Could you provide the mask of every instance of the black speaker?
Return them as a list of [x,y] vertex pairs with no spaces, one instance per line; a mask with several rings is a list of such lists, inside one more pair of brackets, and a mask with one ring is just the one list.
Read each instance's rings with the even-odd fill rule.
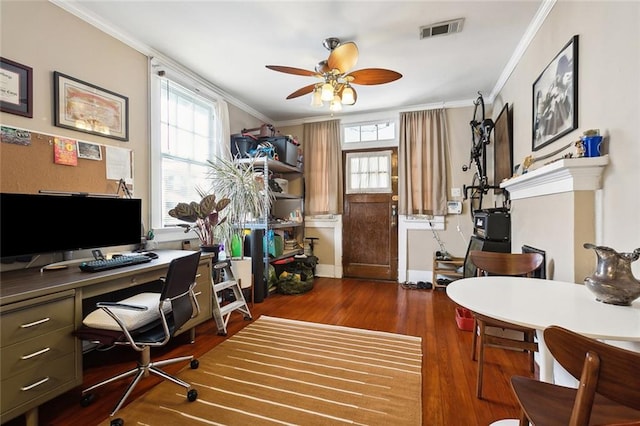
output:
[[472,235],[467,250],[465,257],[464,266],[464,278],[476,276],[477,270],[475,266],[469,258],[470,251],[477,250],[481,251],[509,253],[511,252],[511,245],[510,241],[496,241],[486,240]]
[[264,235],[264,230],[260,229],[251,230],[251,252],[254,290],[254,303],[261,303],[268,294],[267,288],[267,284],[264,278],[264,272],[265,268],[264,259],[263,243]]

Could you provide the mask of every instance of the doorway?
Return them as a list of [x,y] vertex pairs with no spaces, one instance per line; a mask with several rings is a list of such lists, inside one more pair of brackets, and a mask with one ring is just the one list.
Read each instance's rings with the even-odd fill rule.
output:
[[381,280],[398,281],[398,263],[397,164],[397,148],[383,148],[385,149],[348,151],[343,153],[344,174],[345,188],[343,222],[343,273],[345,277]]

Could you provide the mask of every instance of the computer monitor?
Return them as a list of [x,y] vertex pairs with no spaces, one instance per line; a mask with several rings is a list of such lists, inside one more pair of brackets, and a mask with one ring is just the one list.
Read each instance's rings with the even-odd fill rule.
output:
[[0,258],[27,256],[45,253],[101,248],[136,244],[140,244],[142,235],[141,199],[110,198],[86,196],[3,193],[0,196],[0,227],[1,237]]

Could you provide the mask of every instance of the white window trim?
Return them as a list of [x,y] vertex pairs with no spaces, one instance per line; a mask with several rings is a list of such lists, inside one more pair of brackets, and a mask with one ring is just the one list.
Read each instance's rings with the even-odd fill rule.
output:
[[[345,175],[345,179],[348,181],[345,189],[346,194],[355,194],[378,193],[392,193],[392,182],[393,178],[391,169],[392,165],[392,150],[385,150],[383,151],[355,152],[346,154]],[[388,175],[389,173],[389,186],[382,188],[369,188],[363,189],[350,187],[351,164],[350,159],[354,157],[370,157],[374,155],[379,156],[387,156],[389,167]]]
[[[341,121],[340,125],[341,137],[341,147],[343,151],[388,147],[399,147],[399,115],[394,118],[386,116],[382,116],[379,118],[373,119],[369,119],[365,121],[356,121],[350,122],[345,119]],[[353,142],[345,143],[343,139],[344,135],[345,127],[373,125],[382,123],[383,122],[393,122],[396,130],[394,139],[386,139],[373,141]]]
[[[150,58],[149,63],[149,108],[150,120],[149,124],[150,144],[149,166],[150,174],[150,205],[149,218],[154,235],[154,239],[157,243],[197,239],[197,235],[193,231],[186,233],[182,227],[164,227],[162,221],[162,215],[153,212],[160,212],[162,208],[162,202],[161,185],[153,182],[161,182],[161,169],[153,166],[162,164],[162,153],[159,141],[161,136],[160,128],[157,124],[160,120],[160,83],[162,78],[168,78],[186,88],[214,101],[222,101],[223,97],[205,83],[197,80],[163,61]],[[160,70],[164,71],[164,77],[157,75]]]

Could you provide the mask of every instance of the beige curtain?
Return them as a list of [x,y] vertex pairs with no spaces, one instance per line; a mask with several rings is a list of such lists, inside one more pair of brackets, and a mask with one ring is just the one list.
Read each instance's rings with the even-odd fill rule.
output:
[[342,160],[339,120],[303,124],[303,141],[305,192],[305,215],[336,214],[342,214],[342,189],[343,185],[342,168]]
[[445,109],[432,110],[401,113],[400,122],[399,167],[399,213],[407,215],[415,214],[444,215],[446,211],[447,187],[447,151],[448,142]]

